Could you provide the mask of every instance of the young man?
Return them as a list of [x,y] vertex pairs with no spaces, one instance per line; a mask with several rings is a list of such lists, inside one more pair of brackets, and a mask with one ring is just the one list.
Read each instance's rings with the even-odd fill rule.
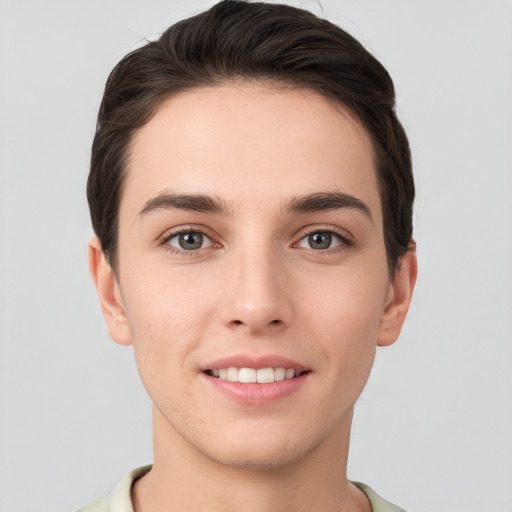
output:
[[283,5],[224,1],[202,14],[172,26],[160,38],[125,57],[110,75],[100,110],[88,186],[88,197],[96,236],[90,243],[90,267],[111,337],[120,344],[133,346],[141,378],[154,405],[154,464],[129,473],[110,496],[86,506],[83,511],[311,511],[400,511],[365,485],[347,481],[346,470],[353,407],[368,378],[377,346],[390,345],[397,339],[410,303],[417,273],[411,221],[414,190],[408,141],[395,115],[393,83],[382,65],[346,32],[304,11]]

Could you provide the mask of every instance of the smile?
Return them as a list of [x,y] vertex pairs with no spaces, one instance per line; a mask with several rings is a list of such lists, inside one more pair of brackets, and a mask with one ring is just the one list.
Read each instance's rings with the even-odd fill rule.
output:
[[306,372],[299,371],[292,368],[278,367],[270,367],[257,369],[248,367],[226,367],[228,368],[211,369],[206,371],[207,375],[231,382],[267,384],[295,378]]

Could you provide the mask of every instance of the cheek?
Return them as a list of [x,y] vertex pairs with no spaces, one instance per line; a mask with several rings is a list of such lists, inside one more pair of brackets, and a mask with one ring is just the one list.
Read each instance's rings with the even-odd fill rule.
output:
[[211,292],[207,286],[212,284],[210,280],[202,278],[199,272],[192,272],[186,268],[170,268],[160,264],[153,264],[143,271],[126,272],[125,286],[123,290],[127,311],[132,327],[136,330],[142,327],[156,331],[156,326],[165,329],[190,329],[201,322],[204,315],[211,307]]
[[324,328],[328,331],[337,332],[349,331],[375,333],[380,320],[387,288],[387,281],[382,278],[382,274],[370,270],[366,272],[358,271],[354,269],[348,268],[323,280],[314,279],[304,283],[304,289],[309,289],[309,293],[304,293],[306,309],[310,309],[311,315],[319,319],[317,325],[319,329]]
[[301,313],[307,317],[307,324],[313,331],[319,347],[322,347],[324,358],[329,360],[329,365],[335,365],[339,372],[348,372],[354,374],[367,374],[371,367],[376,350],[378,329],[382,312],[382,306],[385,294],[386,285],[384,280],[371,272],[358,274],[350,271],[325,282],[323,288],[316,288],[314,293],[310,293],[308,300],[304,305]]
[[187,356],[198,346],[212,316],[212,293],[202,293],[200,283],[182,276],[169,276],[155,268],[153,272],[138,273],[136,279],[126,280],[123,295],[136,358],[141,374],[169,370],[173,367],[180,368],[187,365]]

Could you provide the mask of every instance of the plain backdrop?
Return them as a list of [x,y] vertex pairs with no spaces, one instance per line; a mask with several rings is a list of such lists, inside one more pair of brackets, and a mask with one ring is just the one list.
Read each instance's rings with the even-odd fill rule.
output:
[[[511,0],[323,0],[323,8],[316,2],[290,2],[333,20],[361,40],[387,67],[396,83],[400,116],[411,140],[418,192],[415,215],[420,274],[411,312],[400,340],[393,347],[379,349],[371,379],[356,407],[348,477],[368,483],[385,497],[412,512],[510,512],[512,508],[512,6]],[[152,461],[150,403],[138,379],[131,349],[114,344],[108,337],[87,269],[86,246],[91,231],[85,195],[90,147],[103,86],[109,71],[125,53],[154,38],[174,21],[197,13],[215,2],[203,0],[0,0],[0,436],[0,510],[7,512],[66,512],[108,492],[128,470]]]

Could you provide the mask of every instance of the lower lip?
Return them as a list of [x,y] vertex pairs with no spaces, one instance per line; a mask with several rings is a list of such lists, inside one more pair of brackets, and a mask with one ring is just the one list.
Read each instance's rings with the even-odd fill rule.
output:
[[295,378],[265,384],[232,382],[204,374],[210,385],[220,392],[240,403],[254,405],[262,405],[276,402],[283,399],[299,390],[305,383],[311,373],[307,372]]

